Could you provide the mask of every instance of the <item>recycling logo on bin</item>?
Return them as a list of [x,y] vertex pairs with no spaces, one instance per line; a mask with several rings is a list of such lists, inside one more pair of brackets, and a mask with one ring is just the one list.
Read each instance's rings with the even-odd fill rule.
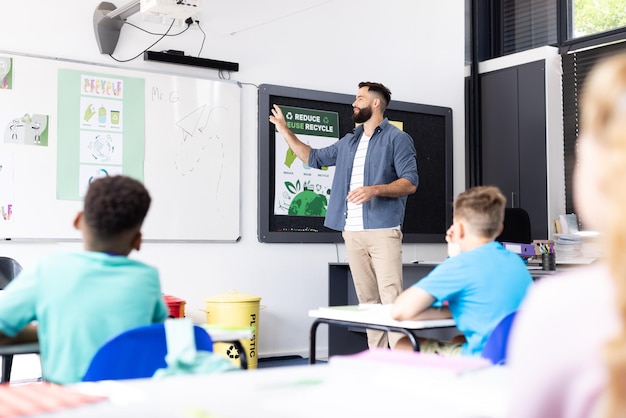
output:
[[239,352],[235,346],[234,345],[230,345],[230,346],[226,351],[227,356],[232,359],[238,359],[239,357]]

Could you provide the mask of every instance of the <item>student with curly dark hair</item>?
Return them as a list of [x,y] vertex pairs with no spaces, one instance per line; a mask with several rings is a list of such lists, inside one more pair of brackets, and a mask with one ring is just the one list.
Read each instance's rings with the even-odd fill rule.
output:
[[39,340],[44,380],[64,384],[80,381],[96,351],[108,339],[128,329],[165,320],[169,314],[161,292],[158,272],[155,268],[127,257],[134,250],[139,250],[142,239],[141,228],[151,202],[150,194],[140,182],[125,176],[114,176],[97,179],[91,184],[85,198],[83,211],[77,214],[74,224],[82,233],[85,251],[48,256],[29,269],[25,270],[7,286],[0,296],[0,342]]

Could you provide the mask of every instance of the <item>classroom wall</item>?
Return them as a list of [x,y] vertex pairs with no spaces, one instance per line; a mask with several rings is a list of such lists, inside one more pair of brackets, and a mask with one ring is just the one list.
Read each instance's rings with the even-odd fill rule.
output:
[[[260,244],[257,239],[257,128],[258,114],[256,86],[264,83],[349,94],[356,93],[358,81],[381,81],[389,86],[396,100],[452,107],[453,113],[454,147],[454,195],[464,188],[464,2],[460,0],[437,2],[426,0],[395,0],[384,2],[369,0],[269,0],[262,2],[255,0],[203,0],[201,14],[196,17],[207,36],[200,57],[240,63],[240,71],[229,76],[242,83],[241,137],[241,240],[237,243],[188,244],[178,243],[148,243],[131,256],[157,266],[161,272],[163,291],[187,300],[187,314],[197,321],[204,321],[204,298],[235,289],[240,292],[260,296],[262,307],[258,337],[260,357],[308,353],[309,309],[327,304],[327,266],[329,262],[346,261],[343,244]],[[126,63],[119,63],[99,53],[93,32],[92,17],[99,0],[32,0],[6,3],[0,16],[0,50],[119,66],[125,68],[142,68],[184,75],[219,78],[217,70],[143,61],[142,57]],[[0,254],[15,257],[27,268],[42,255],[81,248],[79,243],[33,243],[1,242]],[[135,56],[159,38],[125,25],[114,56],[122,60]],[[195,25],[181,36],[165,38],[150,50],[183,49],[187,55],[198,55],[203,39],[202,33]],[[442,260],[445,256],[445,245],[410,244],[404,247],[403,260]],[[164,32],[169,25],[150,21],[138,13],[129,21],[154,32]],[[326,337],[320,332],[319,353],[324,354]],[[173,26],[172,33],[180,32],[184,26]],[[122,0],[114,0],[118,7],[127,3]]]

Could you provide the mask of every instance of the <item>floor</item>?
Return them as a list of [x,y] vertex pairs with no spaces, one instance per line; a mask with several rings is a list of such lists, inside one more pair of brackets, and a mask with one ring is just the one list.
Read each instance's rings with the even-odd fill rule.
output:
[[[294,356],[287,356],[264,358],[260,358],[258,362],[258,368],[275,367],[291,366],[298,365],[304,365],[308,364],[308,358],[304,358],[300,356]],[[321,363],[324,361],[318,361],[315,363]]]

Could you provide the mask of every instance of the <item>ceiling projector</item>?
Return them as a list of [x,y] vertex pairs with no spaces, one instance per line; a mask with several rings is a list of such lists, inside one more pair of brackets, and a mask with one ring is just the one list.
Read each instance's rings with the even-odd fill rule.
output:
[[183,1],[179,0],[140,0],[140,12],[142,13],[175,19],[180,19],[185,20],[196,15],[200,10],[200,0],[187,0]]
[[118,8],[113,4],[109,2],[102,2],[97,6],[93,16],[93,23],[96,40],[101,53],[106,54],[113,54],[119,38],[121,29],[126,19],[139,11],[146,14],[174,19],[180,19],[185,20],[194,16],[200,12],[200,0],[134,0],[129,3]]

